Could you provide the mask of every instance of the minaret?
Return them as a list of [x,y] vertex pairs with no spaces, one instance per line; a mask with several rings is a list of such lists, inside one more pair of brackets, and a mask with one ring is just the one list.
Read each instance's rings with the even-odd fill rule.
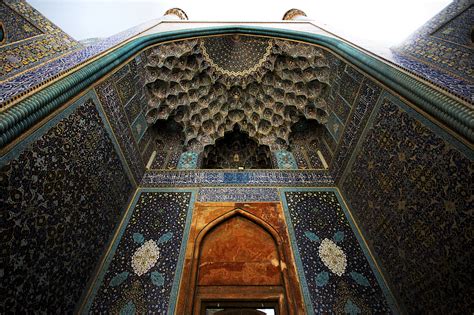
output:
[[301,10],[295,8],[288,10],[284,15],[282,19],[282,20],[287,21],[305,21],[310,20],[312,19],[308,18],[306,14]]
[[178,8],[171,8],[166,11],[163,16],[162,19],[167,20],[177,21],[182,20],[189,20],[187,15],[182,9]]

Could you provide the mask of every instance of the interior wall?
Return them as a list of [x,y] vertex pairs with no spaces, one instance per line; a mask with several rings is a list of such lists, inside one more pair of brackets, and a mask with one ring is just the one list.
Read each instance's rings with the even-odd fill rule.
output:
[[409,313],[429,312],[444,313],[461,313],[472,307],[470,300],[472,278],[470,252],[471,244],[473,197],[472,187],[473,155],[471,150],[397,98],[388,92],[382,92],[362,137],[339,185],[366,237],[384,269],[385,274]]
[[0,300],[0,313],[29,313],[33,311],[48,313],[72,313],[78,300],[85,289],[91,272],[96,266],[134,188],[134,183],[116,150],[115,141],[95,94],[91,91],[72,104],[42,127],[20,142],[0,160],[0,189],[2,270],[0,285],[2,296]]
[[[228,188],[205,187],[200,189],[154,188],[140,189],[129,209],[91,291],[84,303],[83,313],[92,312],[137,312],[154,311],[158,313],[171,312],[185,302],[177,300],[178,288],[181,280],[182,290],[187,288],[183,270],[192,263],[192,249],[198,231],[214,218],[235,208],[247,209],[276,228],[279,234],[289,236],[292,252],[298,272],[298,280],[303,291],[306,310],[310,314],[338,310],[342,312],[368,312],[397,313],[399,309],[342,198],[336,188],[248,188],[238,187]],[[133,265],[139,256],[145,257],[145,268],[140,271]],[[280,211],[267,209],[271,206],[281,205]],[[154,254],[144,255],[144,248],[150,248]],[[246,274],[246,277],[266,276]]]

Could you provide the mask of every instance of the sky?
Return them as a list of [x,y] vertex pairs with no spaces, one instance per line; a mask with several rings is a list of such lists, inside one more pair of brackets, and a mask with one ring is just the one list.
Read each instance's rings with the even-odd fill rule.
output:
[[179,7],[187,13],[190,20],[199,21],[280,21],[283,15],[288,9],[297,8],[302,10],[319,25],[344,37],[355,41],[359,39],[386,47],[390,47],[400,43],[433,16],[449,4],[451,0],[316,0],[309,1],[305,0],[284,1],[280,0],[238,0],[234,1],[202,0],[85,0],[28,0],[29,3],[57,25],[77,40],[99,37],[107,37],[147,21],[161,17],[168,8]]

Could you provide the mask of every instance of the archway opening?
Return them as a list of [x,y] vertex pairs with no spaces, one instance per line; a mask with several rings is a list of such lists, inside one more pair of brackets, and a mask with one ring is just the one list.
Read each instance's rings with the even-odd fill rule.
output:
[[278,235],[267,223],[240,209],[235,210],[213,221],[203,229],[196,243],[198,250],[194,267],[195,286],[193,296],[194,314],[216,314],[213,312],[223,312],[221,314],[274,314],[287,313],[287,277],[282,266],[287,266],[282,254],[281,241]]

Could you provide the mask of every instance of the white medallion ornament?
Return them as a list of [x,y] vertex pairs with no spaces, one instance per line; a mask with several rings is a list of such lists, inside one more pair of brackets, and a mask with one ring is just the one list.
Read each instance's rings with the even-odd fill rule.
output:
[[159,250],[157,244],[152,240],[148,240],[141,246],[136,250],[132,257],[132,267],[135,273],[139,276],[143,275],[153,267],[156,263],[159,257]]
[[319,247],[319,255],[322,261],[326,267],[330,269],[330,271],[339,276],[340,276],[344,273],[347,266],[347,261],[346,256],[341,248],[337,245],[330,239],[323,239]]

